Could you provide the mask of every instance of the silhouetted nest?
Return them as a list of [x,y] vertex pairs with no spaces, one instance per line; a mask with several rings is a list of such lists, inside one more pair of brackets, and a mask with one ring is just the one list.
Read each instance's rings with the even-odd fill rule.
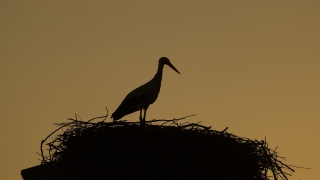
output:
[[[278,159],[285,159],[279,156],[275,150],[271,150],[265,140],[260,141],[237,137],[236,135],[226,132],[227,128],[222,131],[213,130],[198,123],[178,123],[189,116],[177,119],[167,120],[156,120],[146,121],[147,125],[143,127],[137,122],[128,122],[124,121],[112,122],[104,122],[108,115],[91,119],[85,122],[80,120],[76,114],[76,119],[68,119],[72,122],[56,124],[60,127],[41,142],[41,146],[42,164],[55,163],[60,163],[61,169],[56,174],[64,177],[58,179],[220,179],[246,179],[266,180],[272,177],[275,179],[286,179],[289,174],[284,171],[294,172],[293,167],[285,164]],[[51,142],[47,144],[49,148],[47,157],[43,154],[42,145],[47,139],[61,128],[66,128],[63,133],[56,136]],[[99,122],[92,122],[95,120]]]

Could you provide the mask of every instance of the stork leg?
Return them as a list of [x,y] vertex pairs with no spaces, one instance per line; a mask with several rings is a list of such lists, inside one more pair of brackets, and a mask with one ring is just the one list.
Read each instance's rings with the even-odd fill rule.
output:
[[[144,108],[141,108],[140,111],[140,125],[143,125],[144,127],[145,124],[146,112],[148,108],[148,107]],[[144,114],[142,119],[142,112],[144,109]]]
[[139,117],[140,121],[141,126],[143,122],[142,115],[143,108],[141,108],[140,111],[140,119]]
[[144,113],[143,122],[145,125],[145,121],[147,109],[148,108],[144,109]]
[[145,124],[146,118],[146,114],[148,107],[147,105],[144,109],[144,115],[143,120],[143,124]]

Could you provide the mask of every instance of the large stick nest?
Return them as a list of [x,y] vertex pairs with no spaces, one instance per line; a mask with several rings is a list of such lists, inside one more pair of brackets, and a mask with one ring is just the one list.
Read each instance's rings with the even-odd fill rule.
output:
[[[177,119],[167,120],[156,120],[146,121],[147,125],[143,127],[137,122],[128,122],[124,121],[112,122],[104,122],[107,116],[98,117],[87,121],[80,121],[77,115],[75,119],[68,119],[72,122],[56,124],[60,127],[41,142],[41,146],[42,164],[58,162],[63,164],[63,172],[57,172],[57,178],[60,175],[59,179],[217,179],[221,180],[223,179],[268,180],[270,177],[276,180],[280,177],[282,179],[286,179],[290,172],[295,172],[290,166],[285,164],[278,159],[285,159],[279,156],[275,150],[271,150],[265,140],[260,141],[241,138],[230,133],[226,132],[227,128],[222,131],[213,130],[198,123],[179,123],[189,116]],[[56,133],[59,129],[65,129],[62,134],[59,134],[48,143],[48,154],[44,155],[42,147],[49,137]]]

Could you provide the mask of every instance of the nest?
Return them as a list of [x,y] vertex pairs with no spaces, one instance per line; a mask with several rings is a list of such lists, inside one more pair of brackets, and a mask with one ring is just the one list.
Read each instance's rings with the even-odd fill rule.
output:
[[[265,140],[259,141],[242,138],[227,132],[228,127],[222,131],[217,131],[197,123],[179,123],[184,119],[190,116],[177,119],[167,120],[156,120],[146,121],[146,126],[142,126],[137,122],[128,122],[124,121],[110,122],[104,122],[107,116],[98,117],[87,121],[80,121],[77,115],[75,119],[68,119],[72,122],[56,124],[60,127],[41,142],[41,148],[42,164],[58,163],[61,168],[54,173],[57,179],[217,179],[221,180],[225,179],[266,180],[272,178],[276,180],[279,178],[284,179],[294,171],[291,166],[284,164],[280,159],[285,159],[279,156],[275,150],[271,150]],[[47,140],[60,129],[65,129],[62,134],[59,134],[48,143],[48,154],[44,155],[42,147]]]

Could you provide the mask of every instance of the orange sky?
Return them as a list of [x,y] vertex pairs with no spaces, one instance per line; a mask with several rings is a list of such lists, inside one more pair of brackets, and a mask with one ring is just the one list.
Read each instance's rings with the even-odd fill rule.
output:
[[[180,75],[165,66],[161,92],[157,100],[148,110],[147,119],[177,118],[192,114],[198,114],[188,119],[189,122],[200,122],[220,131],[229,126],[228,131],[242,137],[262,140],[266,135],[270,148],[278,147],[279,156],[285,156],[287,164],[313,168],[310,170],[298,169],[290,179],[315,180],[319,179],[320,157],[319,126],[320,108],[320,1],[316,0],[294,1],[295,0],[269,1],[244,0],[238,1],[112,1],[31,1],[0,1],[0,117],[1,121],[0,132],[0,161],[2,165],[0,169],[0,179],[21,179],[20,170],[40,164],[38,154],[41,140],[55,129],[54,122],[62,122],[78,113],[83,120],[105,114],[105,106],[112,113],[130,91],[150,80],[156,72],[158,60],[161,56],[167,56],[175,67],[180,71]],[[124,117],[130,121],[138,121],[139,112]]]

